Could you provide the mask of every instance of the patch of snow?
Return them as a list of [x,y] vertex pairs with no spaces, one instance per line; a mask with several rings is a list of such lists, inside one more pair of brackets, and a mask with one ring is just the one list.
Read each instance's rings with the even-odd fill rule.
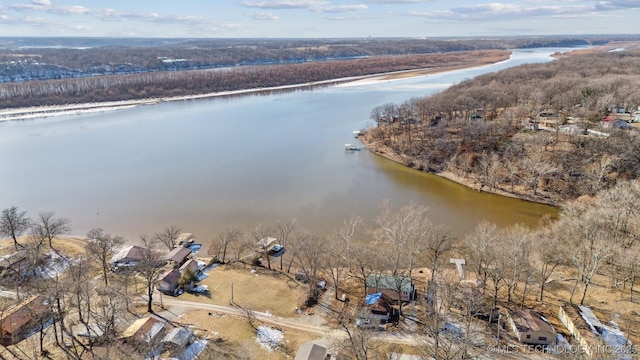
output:
[[206,272],[207,272],[214,269],[219,265],[218,263],[214,263],[209,266],[205,267],[202,271],[203,273]]
[[46,264],[35,269],[36,275],[42,278],[46,279],[50,279],[54,278],[58,276],[68,269],[71,264],[70,260],[54,252],[49,252],[47,256]]
[[547,348],[548,351],[553,354],[562,354],[567,353],[568,349],[572,349],[576,347],[571,345],[569,341],[562,335],[557,333],[556,344],[548,347]]
[[160,322],[156,323],[154,323],[152,327],[148,333],[147,334],[145,341],[148,342],[149,342],[156,337],[159,332],[164,328],[164,323]]
[[611,321],[609,326],[603,324],[601,336],[611,353],[618,354],[617,359],[628,360],[632,360],[632,354],[633,346],[630,341],[627,341],[627,338],[624,333],[620,330],[615,322]]
[[590,328],[593,333],[598,334],[599,334],[594,325],[590,320],[590,318],[589,316],[585,316],[585,313],[582,311],[579,313],[585,322]]
[[283,332],[279,330],[264,326],[259,326],[257,330],[257,334],[256,341],[261,347],[269,351],[275,350],[279,347],[283,340]]
[[208,276],[209,275],[203,272],[202,272],[197,275],[197,280],[198,282],[203,280],[207,278]]
[[187,347],[184,352],[180,355],[179,359],[182,360],[192,360],[198,357],[199,354],[204,350],[208,343],[208,340],[204,339],[200,340],[197,340]]
[[191,292],[198,293],[203,293],[207,291],[208,290],[208,286],[206,285],[201,285],[194,287],[191,291]]
[[443,325],[442,331],[447,334],[453,338],[457,338],[459,339],[463,337],[464,332],[459,324],[456,324],[447,322],[444,326]]

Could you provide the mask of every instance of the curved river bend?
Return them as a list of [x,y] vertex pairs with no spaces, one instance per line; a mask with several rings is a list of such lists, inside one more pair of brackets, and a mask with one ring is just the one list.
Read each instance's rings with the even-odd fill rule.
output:
[[363,216],[371,224],[375,218],[378,204],[386,198],[397,208],[411,201],[428,206],[435,222],[448,224],[459,233],[470,232],[483,218],[503,226],[516,223],[535,225],[544,213],[558,214],[556,208],[475,191],[438,177],[407,168],[364,151],[345,154],[343,144],[353,142],[352,131],[371,126],[369,115],[373,107],[388,102],[400,103],[410,98],[432,94],[467,78],[521,64],[550,61],[552,52],[568,49],[537,49],[514,52],[511,60],[490,66],[419,77],[374,83],[362,82],[309,90],[163,103],[116,111],[0,123],[0,163],[4,171],[0,181],[0,207],[17,206],[33,217],[39,212],[50,211],[71,219],[74,234],[84,234],[94,226],[133,239],[142,233],[152,234],[173,223],[193,233],[203,241],[211,239],[228,224],[245,227],[259,223],[270,224],[285,218],[297,218],[301,228],[324,233],[336,228],[351,214]]

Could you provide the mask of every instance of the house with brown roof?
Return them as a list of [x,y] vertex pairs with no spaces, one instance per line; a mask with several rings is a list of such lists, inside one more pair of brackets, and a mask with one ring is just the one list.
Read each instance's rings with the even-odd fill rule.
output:
[[550,324],[544,321],[540,315],[532,311],[525,309],[515,309],[507,308],[508,317],[508,321],[516,336],[521,343],[533,345],[546,345],[555,344],[556,340],[556,332]]
[[166,261],[175,268],[179,268],[188,258],[192,251],[188,248],[180,247],[176,247],[167,254],[162,257],[162,260]]
[[165,323],[162,321],[152,317],[145,317],[135,321],[124,331],[120,337],[120,339],[128,342],[140,342],[150,344],[155,340],[165,327]]
[[0,320],[0,343],[6,346],[18,343],[35,330],[53,318],[53,314],[48,299],[41,295],[37,295],[29,298],[8,311]]
[[149,250],[143,247],[135,245],[129,245],[121,248],[117,253],[113,255],[110,262],[114,270],[116,270],[128,268],[132,268],[138,265],[139,261],[143,259]]
[[173,293],[177,289],[179,285],[179,281],[182,275],[180,271],[176,269],[171,269],[160,275],[156,284],[156,288],[161,291],[167,293]]

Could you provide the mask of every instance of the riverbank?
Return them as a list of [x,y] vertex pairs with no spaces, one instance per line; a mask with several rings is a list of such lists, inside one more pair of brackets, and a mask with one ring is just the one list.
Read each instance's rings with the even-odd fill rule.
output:
[[[539,199],[526,194],[509,192],[498,188],[491,188],[484,186],[478,181],[472,178],[461,176],[450,171],[443,171],[439,172],[428,172],[431,174],[441,177],[459,184],[476,191],[481,192],[485,192],[526,201],[558,207],[562,207],[560,203]],[[414,166],[410,165],[414,162],[410,158],[397,153],[390,148],[370,139],[366,131],[357,137],[364,147],[376,155],[414,169],[419,170]]]
[[0,121],[23,120],[88,113],[121,110],[143,105],[151,105],[159,103],[231,96],[247,95],[259,93],[295,90],[363,81],[374,82],[395,80],[412,77],[423,76],[457,70],[474,68],[491,65],[509,59],[500,57],[478,59],[475,63],[463,66],[459,65],[445,65],[416,69],[349,77],[339,78],[313,82],[273,87],[257,88],[209,93],[184,96],[152,98],[132,100],[103,102],[59,105],[4,109],[0,110]]

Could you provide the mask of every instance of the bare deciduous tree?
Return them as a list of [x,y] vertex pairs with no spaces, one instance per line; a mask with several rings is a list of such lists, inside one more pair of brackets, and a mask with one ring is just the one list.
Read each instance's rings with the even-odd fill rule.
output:
[[334,285],[335,291],[334,297],[337,301],[341,281],[343,278],[345,270],[348,269],[348,261],[345,255],[346,251],[344,243],[335,238],[329,238],[330,243],[327,246],[323,261],[325,272],[330,275]]
[[89,231],[87,235],[89,239],[85,246],[86,251],[88,256],[100,262],[103,274],[104,285],[108,287],[108,262],[112,255],[114,250],[124,244],[124,238],[117,236],[113,236],[104,232],[104,230],[100,228],[96,228]]
[[301,237],[301,247],[305,251],[301,251],[298,257],[298,265],[305,278],[308,282],[309,290],[306,305],[311,306],[316,304],[320,293],[317,285],[320,279],[320,272],[323,267],[323,259],[325,259],[327,250],[325,239],[315,235],[307,234]]
[[70,224],[70,220],[67,218],[55,218],[55,215],[53,211],[49,212],[40,213],[34,225],[39,232],[48,240],[49,245],[53,250],[52,242],[53,238],[68,233],[71,229]]
[[336,232],[335,237],[344,244],[344,255],[346,258],[348,263],[349,271],[353,271],[352,262],[353,244],[355,240],[356,235],[360,229],[363,225],[363,218],[355,215],[351,215],[350,217],[344,220],[341,228]]
[[[286,250],[289,245],[289,240],[295,229],[296,225],[296,218],[291,218],[286,220],[277,222],[276,225],[278,236],[278,241]],[[280,256],[280,271],[284,270],[283,269],[283,264],[285,252],[284,256]]]
[[143,251],[143,255],[138,264],[138,274],[143,278],[144,284],[147,290],[147,312],[153,313],[153,298],[154,288],[161,273],[163,268],[163,264],[158,253],[153,250],[152,240],[145,235],[140,236],[146,250]]
[[182,231],[182,229],[174,224],[164,228],[162,232],[155,233],[154,239],[160,243],[165,245],[168,249],[170,251],[176,246],[176,242],[178,238]]
[[584,303],[588,288],[594,276],[602,264],[612,256],[612,249],[608,239],[608,233],[606,228],[603,224],[602,217],[600,213],[601,209],[589,205],[588,201],[577,200],[566,206],[565,211],[558,225],[562,227],[562,231],[559,235],[561,240],[568,248],[569,256],[577,272],[577,276],[576,281],[573,287],[569,301],[572,302],[578,283],[582,282],[584,287],[580,304]]
[[481,283],[483,291],[486,287],[487,278],[486,265],[493,261],[495,257],[494,250],[494,244],[499,235],[499,232],[495,224],[484,221],[477,225],[473,233],[466,236],[464,242],[472,264],[475,268],[476,274]]
[[[540,291],[538,300],[542,302],[543,300],[545,285],[559,265],[563,262],[563,257],[555,234],[551,233],[547,232],[542,232],[538,238],[536,246],[533,247],[534,260],[537,261],[539,268],[538,272],[540,284]],[[551,229],[551,224],[546,221],[546,228]]]
[[530,265],[529,258],[531,253],[532,243],[529,229],[521,225],[517,224],[506,229],[502,238],[504,251],[500,253],[505,257],[505,266],[504,270],[505,278],[505,283],[507,290],[507,301],[511,301],[513,292],[516,290],[521,280],[526,280],[525,285],[529,283]]
[[432,272],[431,281],[434,281],[439,270],[441,260],[450,252],[454,249],[457,244],[457,239],[455,235],[448,227],[441,225],[434,225],[430,230],[426,237],[425,245],[423,251],[431,267]]
[[230,247],[234,245],[239,245],[239,242],[243,239],[243,234],[241,230],[235,227],[231,226],[227,226],[212,242],[209,251],[209,255],[215,256],[221,263],[225,263],[227,253]]
[[13,238],[15,248],[17,251],[19,244],[17,238],[19,237],[29,229],[31,221],[27,216],[25,211],[21,211],[16,207],[14,206],[3,210],[0,220],[0,235]]

